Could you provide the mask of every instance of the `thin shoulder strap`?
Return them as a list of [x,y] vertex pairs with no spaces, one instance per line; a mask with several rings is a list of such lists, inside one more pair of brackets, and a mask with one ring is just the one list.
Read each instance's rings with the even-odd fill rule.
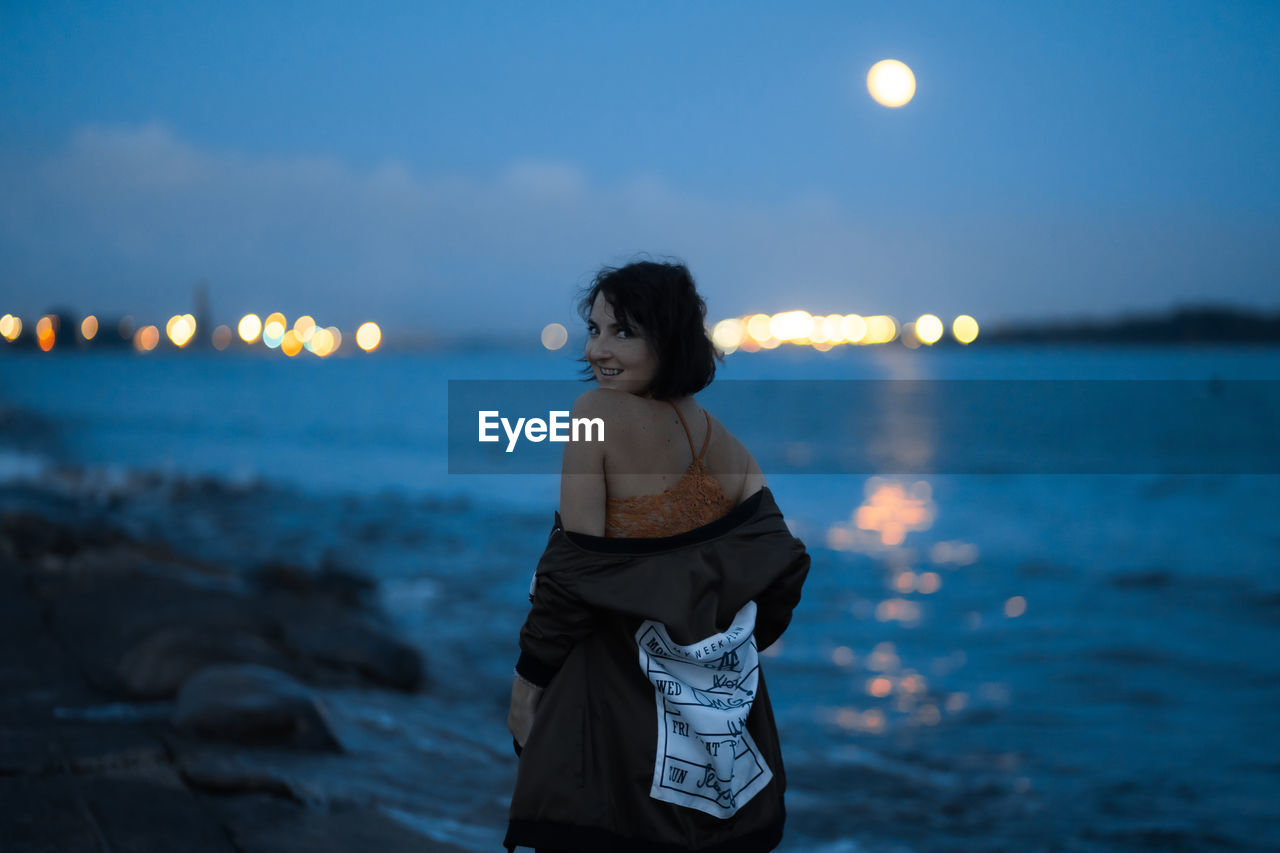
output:
[[702,449],[698,455],[698,459],[701,460],[709,445],[710,437],[711,439],[712,428],[709,413],[704,409],[704,415],[706,419],[706,435]]
[[[689,445],[691,454],[695,454],[692,438],[686,421],[678,408],[672,401],[668,400],[668,404],[673,408],[679,418],[686,435],[687,440]],[[700,458],[700,454],[698,454],[696,458]]]

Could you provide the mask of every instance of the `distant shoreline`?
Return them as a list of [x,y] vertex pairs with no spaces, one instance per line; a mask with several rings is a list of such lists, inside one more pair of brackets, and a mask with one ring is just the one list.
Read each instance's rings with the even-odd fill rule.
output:
[[[1073,345],[1148,345],[1158,347],[1206,345],[1227,346],[1280,346],[1280,311],[1269,312],[1237,306],[1207,304],[1178,306],[1166,311],[1110,317],[1082,317],[1067,319],[1017,321],[991,324],[971,346],[1068,344]],[[421,332],[398,333],[392,328],[378,349],[386,353],[451,352],[470,350],[522,352],[545,351],[531,331],[527,336],[448,335],[442,336]],[[59,352],[133,351],[132,341],[113,334],[103,334],[91,341],[75,338],[70,346],[58,344]],[[34,334],[25,328],[15,341],[0,341],[0,353],[38,350]],[[208,339],[201,336],[184,348],[160,347],[160,351],[191,353],[216,351]],[[271,352],[233,339],[225,347],[225,351],[266,355]],[[964,346],[946,335],[932,346],[946,348]],[[75,329],[73,318],[66,310],[57,315],[62,325]],[[348,350],[334,354],[340,358],[365,354]]]
[[1161,314],[1129,315],[1112,319],[1081,319],[1001,326],[983,333],[978,340],[989,344],[1046,344],[1050,343],[1099,344],[1131,343],[1159,345],[1224,344],[1229,345],[1280,344],[1280,312],[1268,314],[1227,306],[1204,305],[1200,306],[1182,306]]

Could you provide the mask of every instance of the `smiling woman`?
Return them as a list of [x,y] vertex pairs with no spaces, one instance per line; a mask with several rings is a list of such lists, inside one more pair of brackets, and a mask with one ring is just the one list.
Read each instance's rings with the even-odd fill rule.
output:
[[608,441],[565,445],[559,514],[530,591],[531,609],[522,631],[508,721],[521,760],[505,846],[554,851],[620,849],[706,850],[763,853],[778,845],[784,819],[782,762],[758,651],[773,643],[789,621],[810,563],[803,546],[790,533],[751,455],[692,396],[713,381],[718,356],[705,329],[706,306],[682,264],[643,262],[601,271],[578,305],[588,330],[584,373],[599,386],[578,397],[572,415],[609,423]]

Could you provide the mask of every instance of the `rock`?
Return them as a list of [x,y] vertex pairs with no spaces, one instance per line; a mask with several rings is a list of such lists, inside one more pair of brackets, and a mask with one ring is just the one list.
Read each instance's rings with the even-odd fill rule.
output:
[[216,627],[179,625],[162,627],[148,635],[125,653],[118,663],[116,672],[119,685],[128,696],[138,699],[162,699],[174,696],[184,682],[195,673],[212,665],[222,663],[254,663],[286,670],[289,665],[287,659],[261,636],[239,630]]
[[423,663],[420,655],[414,648],[352,617],[336,612],[325,614],[312,611],[309,617],[284,620],[285,642],[296,653],[325,668],[358,676],[362,680],[408,692],[420,690],[425,682]]
[[205,668],[188,680],[179,691],[172,724],[181,732],[206,738],[252,745],[281,745],[321,751],[341,752],[341,747],[326,721],[322,706],[307,689],[284,673],[267,667],[250,664],[221,664]]
[[52,628],[98,688],[114,698],[171,698],[182,681],[206,665],[225,661],[281,665],[288,657],[278,645],[283,635],[277,622],[253,600],[231,592],[194,588],[190,584],[151,572],[73,576],[45,591]]
[[345,607],[358,608],[366,606],[376,587],[372,580],[357,573],[333,564],[327,564],[318,572],[313,572],[296,565],[280,562],[269,562],[257,568],[250,576],[255,586],[263,592],[274,593],[286,593],[301,598],[322,599]]
[[465,848],[432,839],[409,830],[386,815],[370,809],[338,808],[322,812],[304,808],[284,799],[248,795],[213,799],[210,804],[219,816],[238,850],[248,853],[344,853],[348,851],[376,851],[386,853],[464,853]]
[[73,555],[87,547],[96,547],[113,544],[127,540],[121,533],[99,524],[83,523],[79,525],[64,524],[32,513],[22,512],[9,512],[0,517],[0,538],[6,539],[14,556],[21,560],[28,562],[49,554],[64,557]]

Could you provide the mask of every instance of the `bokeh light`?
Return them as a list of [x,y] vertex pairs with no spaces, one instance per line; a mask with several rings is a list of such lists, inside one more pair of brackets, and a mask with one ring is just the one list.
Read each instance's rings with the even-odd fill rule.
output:
[[22,323],[19,317],[9,314],[5,314],[0,320],[0,336],[3,336],[7,341],[12,342],[18,338],[21,333],[22,327]]
[[136,330],[133,337],[134,346],[140,352],[148,352],[154,350],[159,342],[160,336],[159,329],[153,325],[147,325]]
[[305,345],[310,339],[316,328],[316,324],[313,318],[308,315],[303,315],[294,322],[293,331],[300,342]]
[[798,310],[777,313],[771,317],[769,323],[770,336],[780,341],[789,341],[808,340],[813,329],[813,317],[806,311]]
[[894,341],[898,335],[898,323],[893,317],[886,315],[875,315],[864,318],[866,325],[866,331],[860,342],[867,344],[882,344]]
[[276,348],[280,346],[287,329],[285,316],[281,313],[275,312],[267,316],[263,324],[262,333],[263,343],[270,348]]
[[1006,600],[1003,609],[1005,616],[1012,618],[1019,617],[1025,613],[1027,605],[1025,597],[1019,595],[1013,596]]
[[46,352],[50,351],[56,343],[56,324],[57,318],[53,315],[42,316],[38,322],[37,320],[36,331],[37,342],[40,349]]
[[366,322],[357,329],[356,336],[357,346],[369,353],[379,346],[382,336],[379,326],[373,322]]
[[857,314],[846,314],[842,319],[842,331],[844,339],[850,343],[862,343],[868,329],[867,324],[863,317]]
[[99,325],[98,319],[93,315],[89,315],[83,318],[80,327],[82,338],[87,341],[93,340],[98,331]]
[[944,332],[944,327],[940,318],[933,314],[924,314],[917,318],[914,325],[915,334],[919,341],[930,346],[940,340]]
[[174,345],[180,348],[186,346],[195,335],[196,326],[194,317],[189,314],[184,315],[176,315],[170,318],[165,327],[166,335]]
[[317,327],[312,329],[308,340],[305,345],[312,353],[319,357],[323,358],[329,355],[333,350],[333,339],[331,333],[325,328]]
[[741,345],[746,334],[746,325],[742,320],[735,318],[722,320],[715,325],[712,332],[712,339],[715,345],[723,352],[727,354],[735,352]]
[[294,330],[290,329],[283,334],[279,346],[282,352],[289,357],[293,357],[299,354],[304,346]]
[[326,327],[326,330],[331,336],[332,344],[328,354],[333,354],[339,350],[343,341],[343,337],[339,329],[335,326]]
[[952,333],[954,338],[959,342],[967,345],[976,339],[978,335],[979,329],[977,322],[971,315],[963,314],[956,317],[952,324]]
[[557,322],[553,322],[548,324],[542,329],[540,337],[541,343],[545,349],[553,351],[558,350],[566,344],[568,339],[568,333],[565,326]]
[[751,339],[757,343],[761,344],[771,337],[770,328],[771,319],[769,315],[763,314],[755,314],[748,319],[746,324],[747,332]]
[[223,351],[230,345],[232,338],[232,332],[229,326],[223,325],[219,325],[214,330],[211,337],[211,341],[214,348],[219,351]]
[[238,333],[241,339],[246,343],[251,344],[257,341],[262,331],[263,324],[258,315],[251,313],[243,316],[239,322],[238,327]]

